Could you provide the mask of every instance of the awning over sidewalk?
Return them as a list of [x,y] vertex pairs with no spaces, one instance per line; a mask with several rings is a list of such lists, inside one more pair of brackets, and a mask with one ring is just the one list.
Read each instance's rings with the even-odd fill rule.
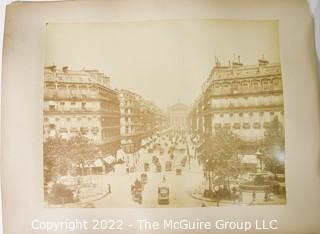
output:
[[115,161],[115,157],[111,155],[110,155],[103,157],[103,159],[106,163],[111,164]]
[[80,165],[81,168],[90,168],[99,167],[103,167],[104,165],[101,159],[97,159],[93,161],[90,160],[89,162],[89,160],[84,163],[84,165]]

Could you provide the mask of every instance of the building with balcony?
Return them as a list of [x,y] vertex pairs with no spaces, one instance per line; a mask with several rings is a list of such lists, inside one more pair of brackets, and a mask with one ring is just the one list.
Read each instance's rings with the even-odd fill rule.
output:
[[126,90],[122,89],[119,91],[120,105],[120,110],[121,116],[120,120],[121,146],[125,153],[133,153],[140,149],[143,141],[152,136],[161,130],[164,126],[165,119],[163,111],[152,102],[143,98],[139,95],[133,92]]
[[69,70],[68,66],[58,70],[55,66],[47,66],[44,71],[44,118],[43,131],[44,141],[49,137],[60,137],[67,139],[79,134],[88,138],[100,147],[103,154],[114,154],[120,146],[120,113],[118,93],[110,88],[110,78],[96,70]]
[[124,152],[129,153],[133,153],[141,147],[141,142],[143,138],[144,133],[144,129],[143,116],[141,111],[140,102],[140,96],[132,92],[127,90],[122,89],[119,91],[120,107],[120,114],[121,112],[120,123],[121,145]]
[[266,128],[273,119],[278,118],[282,123],[284,119],[283,92],[282,85],[281,68],[279,63],[270,63],[264,59],[260,59],[256,65],[243,65],[239,58],[226,66],[222,66],[218,59],[208,78],[202,87],[202,92],[195,102],[189,115],[189,123],[193,131],[199,135],[212,134],[218,129],[223,128],[228,128],[240,136],[243,140],[250,141],[255,141],[263,139]]

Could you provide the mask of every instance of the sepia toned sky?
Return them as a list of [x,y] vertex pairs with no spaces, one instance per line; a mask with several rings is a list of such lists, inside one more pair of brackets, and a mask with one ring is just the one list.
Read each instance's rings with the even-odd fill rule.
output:
[[47,25],[46,65],[69,66],[70,69],[97,69],[111,77],[111,88],[127,89],[138,93],[163,108],[173,104],[180,100],[187,105],[191,105],[200,92],[202,84],[208,76],[214,64],[214,56],[218,57],[222,64],[226,64],[236,56],[240,55],[243,64],[255,64],[262,55],[271,62],[280,62],[278,39],[278,30],[277,21],[247,21],[225,20],[204,20],[171,20],[124,22],[92,23],[81,24],[77,23],[56,23]]

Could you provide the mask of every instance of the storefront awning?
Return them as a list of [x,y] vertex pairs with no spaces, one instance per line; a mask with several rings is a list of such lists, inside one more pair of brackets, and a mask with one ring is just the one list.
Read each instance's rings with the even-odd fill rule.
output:
[[110,155],[103,157],[103,159],[106,163],[111,164],[115,161],[115,157]]

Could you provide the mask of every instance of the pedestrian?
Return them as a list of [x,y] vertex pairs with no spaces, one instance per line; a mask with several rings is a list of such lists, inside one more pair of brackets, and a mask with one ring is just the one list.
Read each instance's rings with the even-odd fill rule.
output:
[[267,190],[265,193],[265,196],[264,199],[266,203],[268,200],[269,194]]
[[233,187],[232,190],[232,196],[233,204],[235,204],[236,198],[236,187]]
[[252,200],[251,205],[253,205],[256,199],[256,193],[257,192],[253,191],[252,196]]
[[219,190],[217,191],[216,192],[216,202],[218,208],[220,204],[220,190]]

